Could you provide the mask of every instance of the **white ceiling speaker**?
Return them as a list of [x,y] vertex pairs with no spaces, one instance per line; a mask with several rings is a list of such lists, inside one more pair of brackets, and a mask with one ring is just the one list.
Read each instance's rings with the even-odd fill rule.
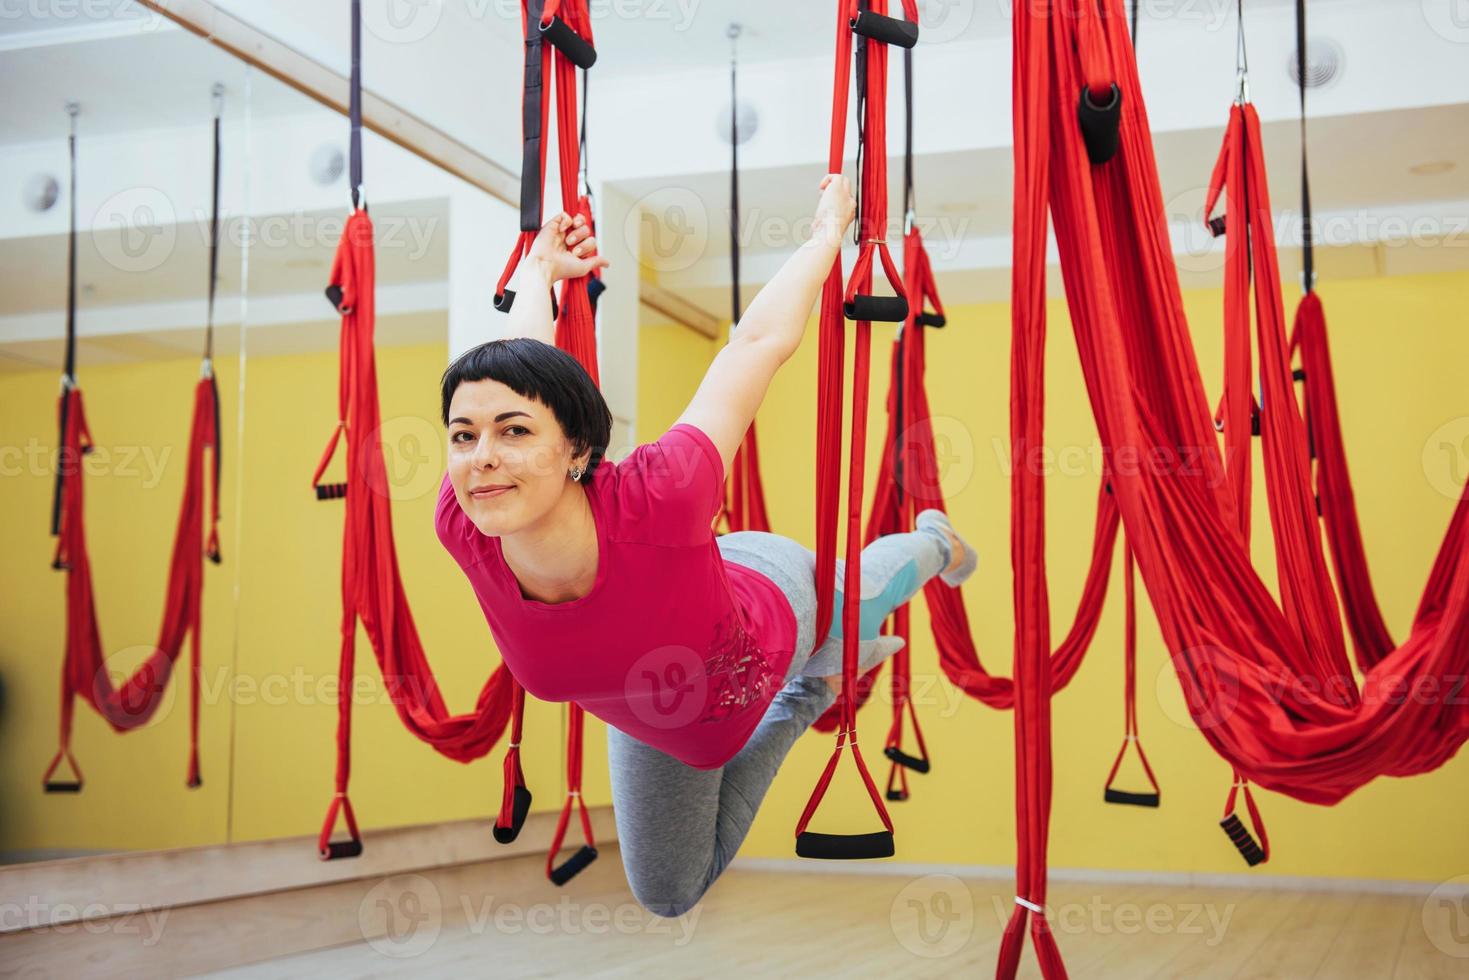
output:
[[[739,99],[737,121],[738,129],[738,144],[743,145],[751,139],[758,129],[759,121],[759,114],[753,103],[743,99]],[[729,144],[731,135],[731,105],[727,103],[720,108],[716,120],[716,130],[723,144]]]
[[59,184],[55,177],[48,174],[35,174],[26,180],[22,190],[22,198],[26,208],[37,213],[43,213],[53,208],[59,199]]
[[[1307,39],[1306,52],[1306,88],[1322,88],[1336,80],[1344,68],[1344,51],[1338,43],[1327,37],[1313,37]],[[1292,84],[1300,86],[1299,67],[1296,54],[1293,48],[1287,62],[1287,71]]]
[[337,182],[343,174],[345,166],[345,157],[339,146],[328,142],[317,147],[310,157],[309,168],[311,177],[318,185],[329,186]]

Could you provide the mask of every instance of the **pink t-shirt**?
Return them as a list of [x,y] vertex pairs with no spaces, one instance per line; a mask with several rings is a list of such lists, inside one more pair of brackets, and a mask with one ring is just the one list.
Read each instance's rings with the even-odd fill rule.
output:
[[711,527],[722,500],[723,463],[707,435],[695,426],[679,423],[654,443],[640,446],[620,463],[603,462],[586,488],[598,532],[599,562],[594,587],[584,598],[552,605],[525,598],[503,555],[499,538],[482,534],[464,514],[446,474],[436,512],[436,533],[469,577],[506,665],[530,694],[547,702],[575,702],[613,727],[701,770],[723,765],[745,744],[780,686],[793,655],[797,628],[790,604],[770,578],[722,559]]

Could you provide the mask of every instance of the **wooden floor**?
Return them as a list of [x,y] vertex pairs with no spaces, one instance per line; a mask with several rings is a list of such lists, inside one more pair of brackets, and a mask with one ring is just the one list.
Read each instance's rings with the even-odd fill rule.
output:
[[[363,883],[358,915],[366,942],[266,961],[211,976],[240,978],[411,977],[490,975],[497,977],[789,977],[940,977],[992,975],[997,943],[1014,898],[1002,881],[971,878],[730,871],[697,909],[682,920],[658,920],[636,906],[613,849],[567,889],[557,889],[541,880],[536,859],[494,862],[466,869]],[[1463,907],[1439,909],[1422,896],[1062,883],[1051,889],[1052,923],[1072,977],[1087,978],[1459,978],[1469,977],[1469,930],[1464,930]],[[1039,976],[1028,950],[1020,975]]]

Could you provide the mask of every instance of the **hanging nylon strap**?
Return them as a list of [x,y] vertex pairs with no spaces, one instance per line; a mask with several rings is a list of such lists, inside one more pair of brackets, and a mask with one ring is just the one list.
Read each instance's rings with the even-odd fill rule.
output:
[[[584,712],[580,706],[572,703],[569,707],[567,754],[567,776],[568,794],[560,815],[547,856],[546,871],[548,879],[558,886],[563,886],[597,859],[598,855],[589,813],[582,795]],[[583,845],[566,861],[558,865],[556,861],[565,839],[573,808],[578,810],[583,837]]]
[[214,430],[212,434],[212,509],[210,533],[205,547],[207,557],[217,565],[222,561],[218,533],[219,511],[219,488],[222,469],[222,433],[217,382],[213,368],[214,335],[220,236],[222,152],[222,118],[225,87],[217,83],[213,89],[213,146],[210,231],[208,270],[206,332],[202,371],[210,386],[214,405]]
[[[77,189],[77,119],[81,107],[75,102],[68,102],[66,108],[69,118],[68,152],[69,168],[69,203],[66,329],[59,415],[58,446],[65,446],[68,421],[69,400],[66,396],[67,392],[76,385],[76,325],[77,257],[76,201]],[[60,536],[63,494],[68,465],[58,465],[54,483],[51,528],[52,537]],[[59,558],[53,562],[53,568],[63,570],[64,566]]]
[[[756,422],[752,420],[731,465],[719,521],[730,532],[747,530],[768,532],[770,528],[760,471]],[[731,24],[726,32],[731,42],[730,81],[731,118],[729,135],[731,146],[730,191],[731,333],[732,338],[742,315],[739,180],[739,110],[737,76],[737,40],[741,32],[739,24]]]
[[[1124,647],[1125,663],[1124,722],[1124,739],[1104,784],[1104,801],[1108,803],[1152,807],[1159,807],[1162,792],[1140,741],[1136,700],[1136,653],[1137,627],[1134,558],[1131,547],[1124,543],[1125,607]],[[1149,794],[1115,789],[1113,784],[1130,744],[1134,746],[1152,790]]]
[[525,690],[516,682],[512,681],[512,699],[510,740],[504,762],[504,781],[501,808],[492,832],[495,840],[502,844],[512,843],[519,835],[527,817],[532,800],[532,795],[526,786],[521,760],[520,748],[522,740],[525,703]]
[[[838,3],[836,63],[828,173],[839,173],[843,165],[847,101],[855,43],[860,203],[856,232],[860,241],[858,258],[844,291],[840,258],[834,263],[823,290],[818,382],[817,568],[834,567],[841,438],[843,315],[855,322],[851,435],[848,487],[843,622],[843,691],[838,700],[840,720],[834,750],[796,827],[796,853],[807,858],[844,859],[885,857],[894,854],[893,823],[857,745],[856,713],[861,551],[863,543],[861,514],[872,319],[906,320],[909,306],[886,244],[887,206],[886,141],[887,45],[874,34],[855,31],[859,21],[881,25],[887,14],[886,0]],[[849,744],[857,770],[885,830],[867,834],[843,835],[808,832],[808,827]],[[833,611],[835,582],[818,577],[817,643],[822,642],[829,630]],[[895,293],[891,298],[870,295],[875,252]],[[904,11],[916,40],[917,12],[914,0],[903,0]],[[896,36],[909,34],[905,27]]]
[[1312,216],[1307,151],[1307,120],[1306,111],[1307,65],[1306,12],[1305,0],[1296,0],[1296,55],[1300,108],[1301,201],[1302,217],[1302,287],[1304,292],[1309,293],[1314,289],[1316,280],[1314,266],[1314,230]]
[[[1253,867],[1268,861],[1270,852],[1268,836],[1260,813],[1255,802],[1247,780],[1236,769],[1234,780],[1228,793],[1223,818],[1220,822],[1221,827],[1249,866]],[[1242,793],[1253,832],[1244,823],[1236,812],[1237,796]]]
[[354,210],[364,207],[363,188],[362,117],[362,33],[360,0],[352,0],[351,15],[351,72],[349,102],[350,134],[349,158],[351,197]]

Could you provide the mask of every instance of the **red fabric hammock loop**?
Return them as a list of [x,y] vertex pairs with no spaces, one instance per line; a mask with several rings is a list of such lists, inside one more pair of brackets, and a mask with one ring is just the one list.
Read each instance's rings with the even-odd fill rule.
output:
[[[868,410],[871,322],[861,318],[854,322],[853,400],[847,499],[843,679],[843,692],[836,703],[839,718],[836,745],[796,828],[797,855],[830,858],[881,857],[893,854],[891,819],[856,741],[857,651],[862,535],[861,507],[864,471],[864,445]],[[840,258],[834,262],[822,293],[818,361],[817,568],[835,566],[843,401],[842,380],[845,338],[844,305],[870,295],[874,249],[898,298],[907,306],[901,278],[886,247],[887,203],[887,44],[865,37],[859,38],[861,133],[859,152],[866,165],[858,176],[861,206],[858,233],[862,246],[849,283],[844,287]],[[885,831],[853,836],[808,833],[807,827],[826,792],[842,754],[849,744],[855,765]],[[850,0],[838,3],[832,121],[828,173],[840,173],[844,158],[846,120],[854,37],[852,23],[860,5]],[[833,614],[835,582],[818,576],[817,645],[828,635]],[[886,17],[887,0],[873,0],[862,8]],[[916,4],[905,0],[904,11],[916,22]]]
[[[190,642],[188,686],[190,702],[186,787],[195,788],[202,784],[198,746],[202,627],[203,561],[206,554],[217,555],[219,468],[210,464],[206,475],[205,456],[218,454],[218,391],[211,374],[200,378],[195,385],[184,486],[175,532],[161,626],[151,653],[121,684],[114,682],[104,656],[96,610],[85,524],[83,458],[93,445],[81,389],[73,383],[64,384],[57,413],[64,422],[58,464],[62,474],[57,547],[52,566],[66,572],[66,635],[60,691],[59,748],[41,780],[47,792],[79,792],[85,782],[70,748],[76,697],[88,704],[117,732],[129,731],[149,724],[164,701],[168,685],[187,636]],[[76,778],[69,781],[52,779],[65,758]],[[205,534],[205,493],[211,497],[208,538]]]
[[[569,707],[567,776],[568,794],[562,810],[547,854],[546,871],[548,879],[558,886],[564,885],[597,859],[598,854],[589,813],[582,795],[583,742],[584,710],[572,703]],[[559,866],[556,861],[565,839],[573,807],[578,810],[584,843],[580,849]]]
[[[1105,781],[1104,788],[1104,801],[1110,803],[1154,807],[1161,804],[1161,789],[1141,743],[1136,710],[1136,647],[1137,633],[1134,558],[1130,547],[1124,545],[1125,600],[1124,653],[1125,666],[1124,705],[1124,738]],[[1129,746],[1134,747],[1152,789],[1151,793],[1117,790],[1113,785]]]

